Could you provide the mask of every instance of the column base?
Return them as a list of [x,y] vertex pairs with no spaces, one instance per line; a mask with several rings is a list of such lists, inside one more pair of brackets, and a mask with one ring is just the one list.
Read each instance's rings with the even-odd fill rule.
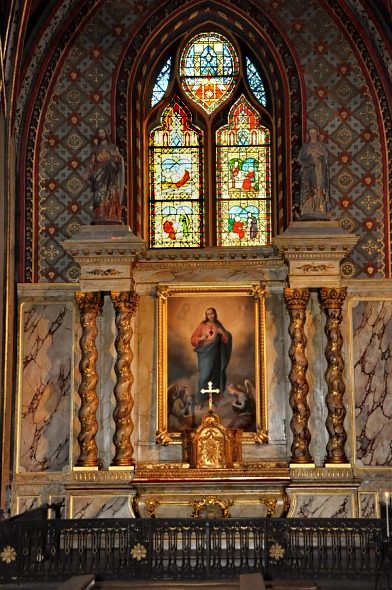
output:
[[77,466],[73,466],[72,470],[75,471],[81,471],[79,472],[85,471],[83,472],[92,471],[98,471],[100,467],[96,466],[79,466],[75,465]]
[[325,468],[352,468],[351,463],[347,462],[348,463],[331,463],[325,462],[324,465]]
[[289,466],[290,469],[302,468],[305,469],[311,469],[316,468],[316,466],[314,462],[308,462],[304,463],[290,463]]
[[133,465],[110,465],[108,468],[109,471],[133,471],[135,470],[135,466]]

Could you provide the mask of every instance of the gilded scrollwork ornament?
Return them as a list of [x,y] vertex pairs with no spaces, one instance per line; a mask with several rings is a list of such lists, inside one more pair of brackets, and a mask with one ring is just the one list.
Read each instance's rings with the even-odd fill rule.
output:
[[235,502],[231,499],[223,500],[216,496],[208,496],[202,499],[193,501],[193,511],[191,516],[194,518],[200,518],[205,510],[209,516],[212,512],[218,511],[219,515],[223,518],[230,518],[230,514],[229,509]]
[[156,435],[156,442],[157,444],[161,444],[165,446],[173,442],[173,439],[167,429],[163,429],[165,430],[158,431]]
[[130,439],[134,426],[131,415],[134,403],[132,395],[132,387],[134,379],[131,369],[133,354],[131,347],[131,341],[133,333],[132,326],[132,318],[136,312],[138,301],[138,296],[134,291],[128,292],[111,291],[111,298],[115,311],[115,321],[117,332],[115,346],[117,357],[114,369],[117,377],[114,393],[116,401],[116,406],[113,413],[115,428],[113,439],[115,450],[115,455],[112,462],[112,466],[130,466],[134,464],[133,455],[133,447]]
[[96,365],[98,354],[95,342],[97,334],[97,316],[102,313],[103,299],[101,292],[76,292],[75,296],[80,312],[80,320],[82,331],[80,341],[81,359],[79,365],[81,380],[78,392],[80,397],[81,403],[78,415],[81,426],[78,438],[80,452],[76,467],[98,467],[98,450],[95,438],[98,428],[96,414],[99,402],[96,390],[98,379]]
[[289,354],[291,361],[291,369],[289,375],[291,386],[290,396],[289,400],[293,413],[290,425],[293,435],[293,441],[291,447],[291,463],[312,463],[309,447],[311,437],[308,425],[310,411],[307,402],[307,395],[309,391],[309,387],[306,376],[308,363],[305,352],[307,341],[304,331],[306,319],[306,309],[310,295],[308,289],[297,289],[285,288],[284,293],[284,298],[290,317],[289,332],[291,339],[291,345],[289,349]]
[[328,388],[326,402],[328,413],[326,421],[326,425],[329,437],[327,447],[326,463],[335,464],[343,464],[348,463],[344,448],[347,437],[344,426],[346,411],[343,400],[345,391],[345,386],[343,378],[344,362],[342,354],[343,339],[340,329],[342,318],[342,307],[347,294],[347,288],[325,288],[320,288],[319,295],[320,305],[326,316],[325,333],[327,337],[327,342],[325,350],[325,356],[327,360],[327,369],[325,375]]
[[254,442],[258,444],[263,445],[268,443],[268,432],[260,427],[257,427],[256,432],[254,436]]

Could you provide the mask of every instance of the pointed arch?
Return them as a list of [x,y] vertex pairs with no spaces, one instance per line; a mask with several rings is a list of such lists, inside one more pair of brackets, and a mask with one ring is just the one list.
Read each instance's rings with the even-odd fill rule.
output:
[[217,211],[218,245],[227,246],[244,246],[267,245],[270,241],[271,182],[270,161],[270,130],[262,125],[259,114],[242,94],[230,110],[227,124],[219,128],[216,134],[217,156]]
[[[140,54],[152,56],[150,61],[138,60],[134,47],[131,43],[119,68],[115,93],[117,137],[122,151],[128,154],[128,167],[129,193],[132,197],[129,206],[131,222],[136,232],[146,237],[148,233],[148,213],[146,197],[148,185],[140,162],[146,158],[146,147],[142,141],[145,115],[144,105],[149,103],[148,93],[164,55],[169,55],[193,29],[196,33],[206,29],[220,30],[234,37],[247,48],[258,47],[257,57],[252,53],[254,62],[271,91],[270,110],[276,122],[271,130],[272,159],[271,174],[273,189],[271,230],[277,234],[287,223],[291,217],[292,201],[299,188],[294,164],[302,139],[302,124],[303,84],[295,58],[285,38],[266,14],[260,12],[256,20],[248,15],[253,13],[251,2],[243,1],[240,8],[214,1],[202,1],[180,6],[169,14],[162,9],[162,15],[156,18],[157,25],[139,48]],[[210,18],[205,19],[206,10]]]
[[174,96],[162,113],[161,124],[150,132],[149,143],[149,167],[150,175],[149,198],[149,223],[150,245],[154,247],[199,247],[203,245],[203,202],[202,131],[193,125],[191,113],[178,97]]

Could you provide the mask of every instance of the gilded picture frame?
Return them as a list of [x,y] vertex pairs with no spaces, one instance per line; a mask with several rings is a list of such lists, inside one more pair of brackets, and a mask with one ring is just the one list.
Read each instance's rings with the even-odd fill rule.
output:
[[[261,283],[240,285],[203,285],[199,286],[159,284],[157,288],[158,316],[158,376],[157,442],[162,444],[181,443],[183,431],[199,427],[202,416],[208,412],[208,395],[201,393],[203,378],[207,381],[209,368],[213,367],[217,376],[213,386],[219,390],[219,382],[223,391],[213,395],[213,411],[219,415],[227,428],[243,430],[243,442],[264,444],[268,441],[267,430],[267,406],[265,380],[265,290]],[[200,353],[204,339],[220,340]],[[220,347],[219,357],[204,359],[205,355],[217,354],[218,346]]]

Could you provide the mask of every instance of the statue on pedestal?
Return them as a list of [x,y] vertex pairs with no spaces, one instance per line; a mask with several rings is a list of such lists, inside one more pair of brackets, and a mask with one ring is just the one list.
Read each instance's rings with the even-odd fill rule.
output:
[[318,129],[313,127],[309,129],[306,143],[303,144],[299,153],[298,160],[301,165],[301,173],[300,210],[301,220],[312,219],[329,219],[328,213],[330,208],[329,191],[329,182],[328,153],[325,144],[321,141]]
[[87,167],[85,178],[90,180],[93,194],[93,220],[92,224],[98,225],[102,224],[122,224],[121,213],[121,205],[123,196],[125,176],[124,167],[124,161],[116,145],[110,142],[109,136],[105,128],[98,128],[97,135]]

